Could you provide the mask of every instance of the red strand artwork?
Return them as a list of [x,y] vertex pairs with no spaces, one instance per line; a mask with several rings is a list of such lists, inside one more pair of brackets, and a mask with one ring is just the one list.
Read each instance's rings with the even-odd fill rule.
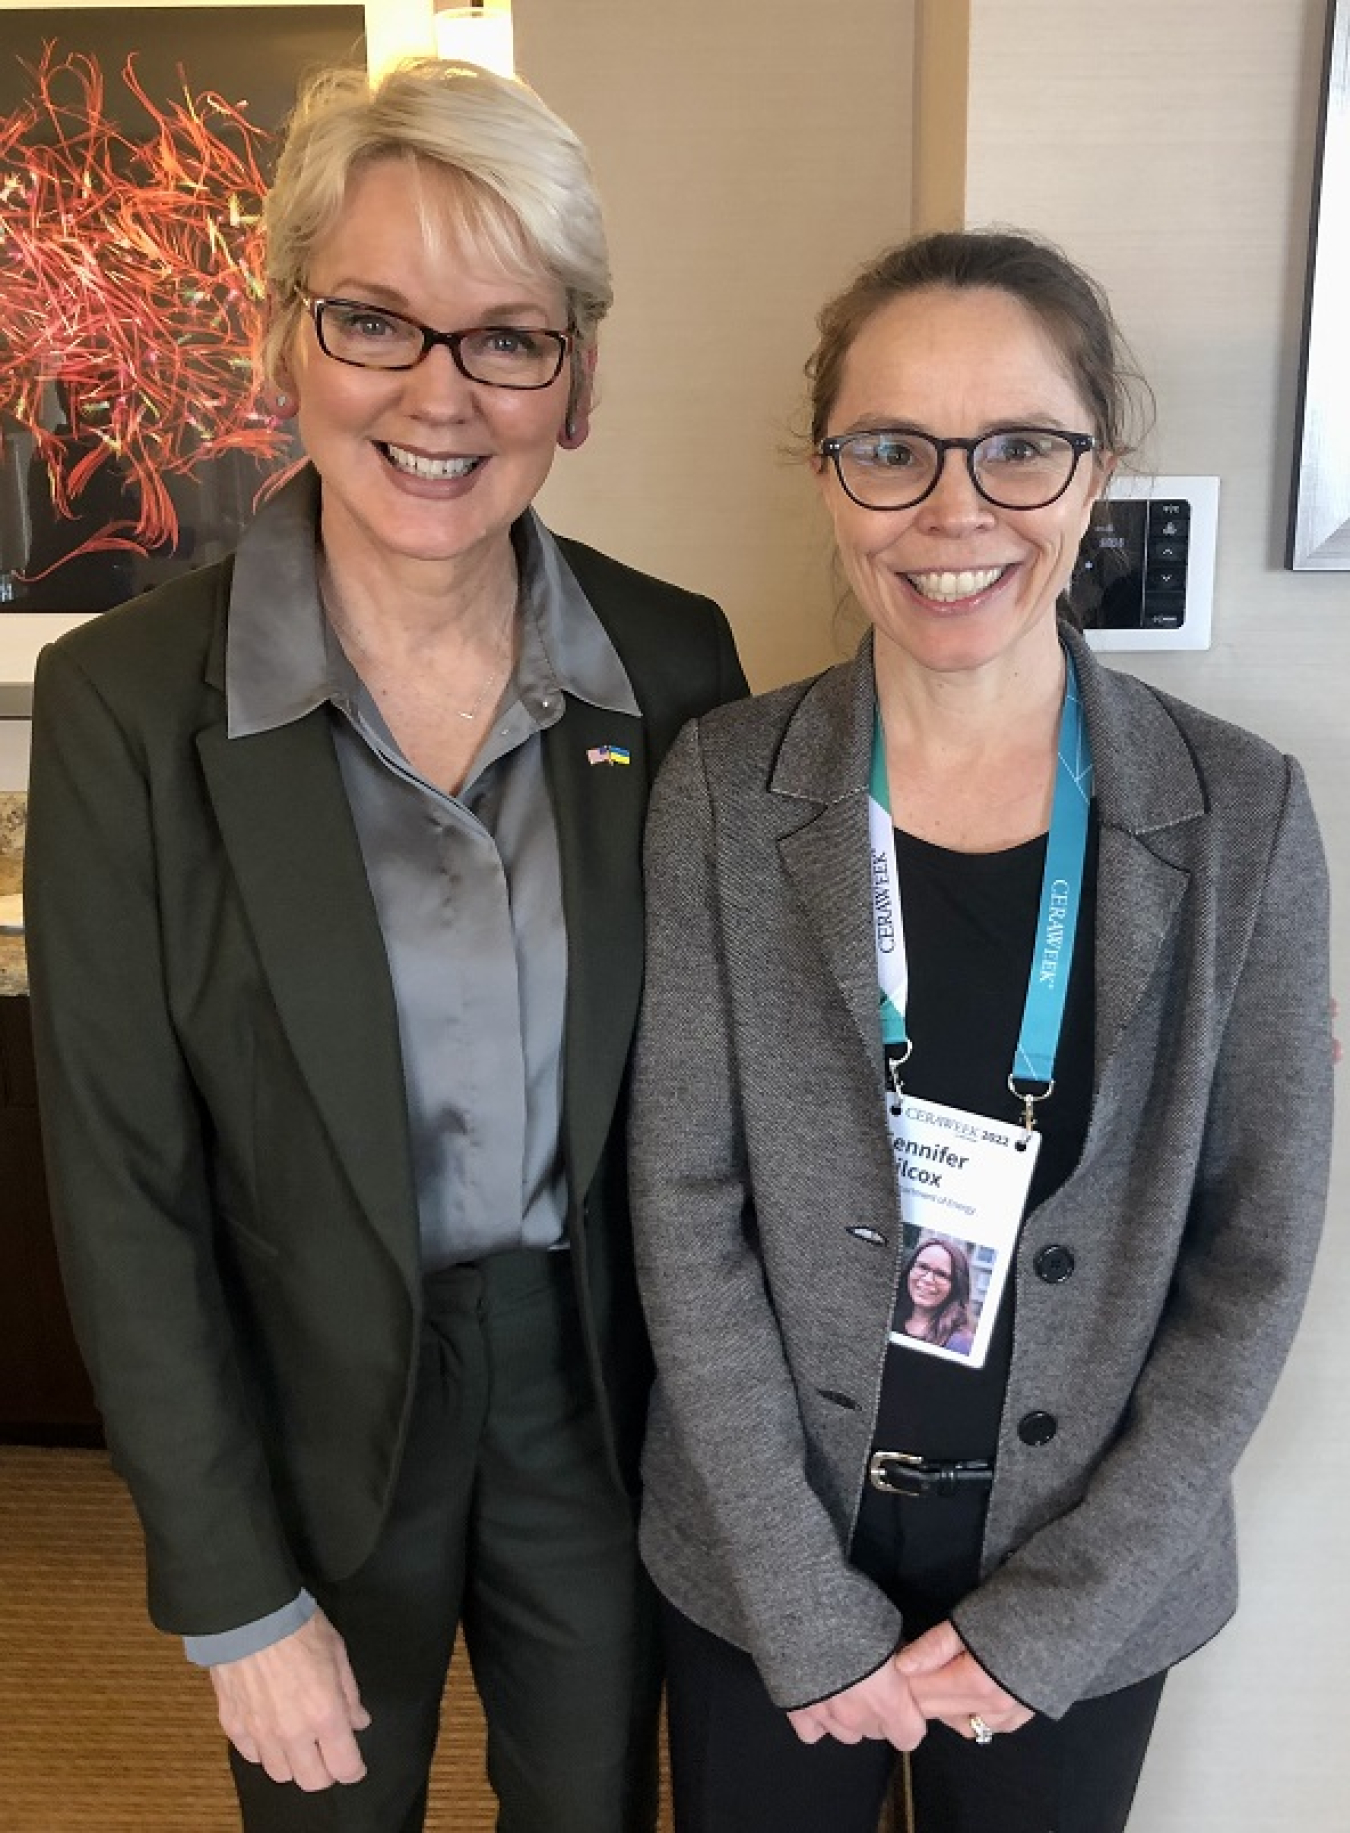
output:
[[[252,360],[263,307],[259,226],[264,185],[257,158],[271,137],[237,105],[210,91],[192,94],[181,69],[182,99],[159,104],[141,87],[132,54],[121,68],[121,82],[150,122],[149,131],[124,132],[107,109],[104,74],[94,56],[62,55],[49,43],[36,65],[23,64],[33,81],[32,95],[0,122],[0,408],[30,434],[57,516],[73,520],[92,480],[111,468],[124,513],[87,536],[43,572],[85,553],[124,549],[139,554],[174,546],[179,520],[166,480],[194,476],[205,462],[234,451],[267,463],[290,452],[287,434],[260,406]],[[67,430],[52,427],[52,389],[56,389]]]

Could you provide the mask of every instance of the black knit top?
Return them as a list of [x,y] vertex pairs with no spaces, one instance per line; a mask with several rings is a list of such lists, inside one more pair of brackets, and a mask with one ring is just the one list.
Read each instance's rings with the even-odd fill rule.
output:
[[[897,831],[896,844],[909,975],[907,1030],[914,1047],[902,1074],[906,1093],[1007,1121],[1017,1121],[1022,1110],[1006,1085],[1021,1024],[1038,914],[1047,836],[1007,850],[984,854],[957,853]],[[1000,1314],[983,1368],[977,1370],[892,1345],[888,1355],[875,1441],[881,1447],[951,1460],[994,1456],[1012,1346],[1014,1277],[1011,1273],[1003,1291]],[[1091,1109],[1094,1017],[1093,972],[1098,835],[1094,808],[1087,846],[1083,891],[1053,1094],[1036,1108],[1042,1141],[1027,1205],[1032,1209],[1065,1182],[1081,1154]],[[906,1228],[906,1253],[919,1234]]]

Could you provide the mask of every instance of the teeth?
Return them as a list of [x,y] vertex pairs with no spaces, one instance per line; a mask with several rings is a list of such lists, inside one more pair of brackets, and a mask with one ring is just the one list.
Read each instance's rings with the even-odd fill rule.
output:
[[927,598],[942,602],[952,602],[989,589],[1001,578],[1007,568],[997,567],[975,571],[970,570],[912,573],[905,575],[918,592]]
[[434,459],[410,452],[392,445],[387,445],[383,448],[391,462],[398,468],[408,473],[431,479],[447,479],[465,477],[483,461],[478,457],[467,457],[443,459]]

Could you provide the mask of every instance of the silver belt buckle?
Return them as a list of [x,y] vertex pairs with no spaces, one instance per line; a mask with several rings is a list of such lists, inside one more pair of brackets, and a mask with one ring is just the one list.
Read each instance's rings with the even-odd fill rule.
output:
[[874,1452],[869,1460],[868,1471],[869,1483],[879,1491],[912,1499],[921,1499],[930,1494],[929,1474],[924,1467],[926,1460],[918,1455],[886,1450]]

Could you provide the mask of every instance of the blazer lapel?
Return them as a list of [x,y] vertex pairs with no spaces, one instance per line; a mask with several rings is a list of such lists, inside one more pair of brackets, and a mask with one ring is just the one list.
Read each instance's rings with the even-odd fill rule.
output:
[[1100,830],[1095,977],[1096,1019],[1095,1085],[1100,1089],[1109,1065],[1158,965],[1191,877],[1184,862],[1193,839],[1190,825],[1205,816],[1204,794],[1188,747],[1159,699],[1131,678],[1113,675],[1098,664],[1082,638],[1065,633],[1077,665],[1093,759]]
[[[543,734],[544,764],[557,825],[568,958],[564,1059],[564,1143],[571,1194],[579,1207],[590,1184],[612,1124],[626,1068],[640,997],[644,953],[641,848],[649,773],[644,723],[631,715],[610,712],[569,695],[564,717]],[[616,744],[629,750],[629,764],[591,763],[587,752]]]
[[869,638],[853,661],[826,672],[805,694],[787,728],[770,785],[772,793],[801,805],[802,823],[779,839],[780,858],[795,888],[825,962],[854,1021],[880,1090],[883,1077],[871,894],[867,793],[875,694]]
[[780,841],[780,856],[795,888],[826,965],[857,1028],[861,1044],[876,1073],[878,1089],[882,1087],[881,1033],[878,1012],[879,1000],[870,907],[871,893],[867,870],[868,844],[865,793],[851,802],[832,804],[810,823]]
[[1122,831],[1103,827],[1100,842],[1097,903],[1095,996],[1096,1002],[1094,1080],[1098,1090],[1159,962],[1189,881],[1189,874],[1155,855],[1143,841]]
[[198,747],[212,803],[277,1009],[300,1069],[365,1211],[415,1288],[418,1282],[417,1220],[396,1009],[380,931],[323,710],[274,730],[229,740],[221,723],[199,733]]
[[[1205,815],[1204,795],[1188,748],[1161,701],[1137,682],[1104,671],[1080,636],[1063,633],[1076,661],[1096,770],[1096,792],[1101,830],[1096,937],[1096,1085],[1100,1084],[1160,959],[1190,881],[1185,861],[1193,837],[1189,825]],[[869,640],[853,661],[828,672],[805,694],[784,735],[771,786],[776,794],[802,802],[804,821],[780,840],[780,853],[880,1083],[882,1071],[869,879],[866,797],[875,693]]]

